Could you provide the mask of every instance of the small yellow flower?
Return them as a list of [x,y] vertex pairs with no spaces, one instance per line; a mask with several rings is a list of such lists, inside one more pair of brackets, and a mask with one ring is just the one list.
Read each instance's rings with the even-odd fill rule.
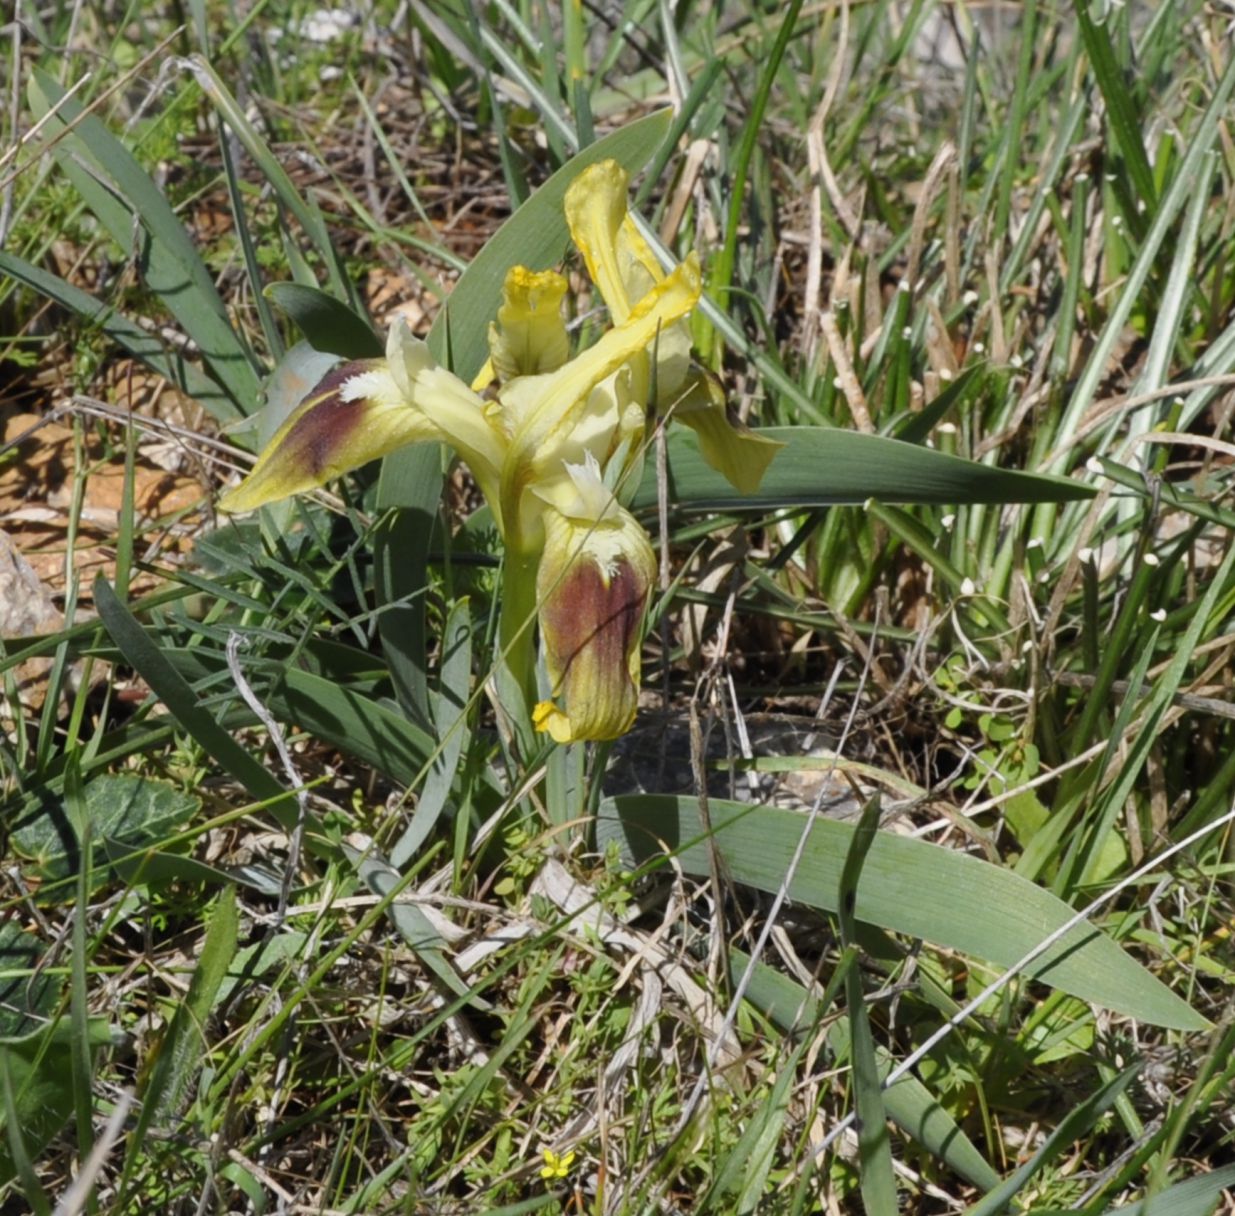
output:
[[576,1155],[573,1149],[560,1156],[552,1150],[547,1148],[541,1151],[545,1162],[540,1172],[542,1178],[549,1181],[563,1179],[567,1177]]

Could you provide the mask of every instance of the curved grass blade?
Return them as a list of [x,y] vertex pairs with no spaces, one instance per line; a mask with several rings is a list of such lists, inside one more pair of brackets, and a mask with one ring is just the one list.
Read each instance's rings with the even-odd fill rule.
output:
[[0,270],[88,321],[129,354],[186,393],[220,421],[239,420],[243,415],[217,382],[179,354],[169,349],[154,335],[108,305],[87,292],[13,254],[0,249]]
[[993,1189],[980,1201],[967,1210],[964,1216],[995,1216],[1006,1209],[1011,1202],[1046,1165],[1092,1130],[1100,1117],[1117,1101],[1140,1071],[1141,1064],[1137,1063],[1126,1069],[1083,1102],[1071,1109],[1033,1156],[997,1187]]
[[[901,1130],[955,1172],[984,1191],[997,1185],[1000,1177],[926,1086],[910,1073],[882,1092],[886,1113]],[[819,1023],[821,1012],[818,1001],[799,982],[763,963],[756,964],[746,989],[746,999],[787,1034],[797,1035]],[[850,1055],[848,1024],[837,1020],[827,1030],[828,1046],[839,1060]],[[749,956],[732,947],[728,950],[731,981],[736,984],[749,965]],[[875,1048],[881,1083],[896,1062],[886,1050]]]
[[31,108],[40,117],[58,105],[59,111],[49,119],[49,134],[60,139],[52,152],[64,173],[122,250],[131,251],[146,283],[201,351],[204,362],[230,397],[231,416],[247,414],[257,401],[260,383],[250,351],[231,324],[213,280],[192,241],[167,199],[122,143],[112,135],[102,121],[84,111],[50,76],[36,68],[29,85]]
[[136,619],[121,602],[106,579],[101,576],[94,582],[94,599],[104,626],[126,659],[139,673],[186,731],[258,800],[271,802],[270,808],[285,828],[294,828],[297,817],[295,803],[266,767],[238,744],[218,722],[217,715],[204,705]]
[[143,1154],[147,1135],[152,1129],[173,1120],[191,1078],[204,1059],[205,1033],[207,1021],[236,950],[239,922],[233,888],[228,886],[220,895],[209,917],[205,940],[185,998],[177,1008],[162,1042],[142,1096],[142,1105],[131,1140],[120,1189],[123,1194],[133,1184],[133,1170]]
[[1147,1198],[1107,1210],[1102,1216],[1210,1216],[1222,1191],[1235,1185],[1235,1165],[1229,1165],[1171,1186]]

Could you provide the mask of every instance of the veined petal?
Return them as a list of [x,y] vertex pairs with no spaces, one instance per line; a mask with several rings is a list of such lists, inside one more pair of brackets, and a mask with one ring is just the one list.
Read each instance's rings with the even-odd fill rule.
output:
[[344,364],[331,370],[290,416],[268,444],[244,482],[224,495],[218,505],[223,512],[245,512],[290,495],[319,487],[330,480],[411,443],[440,437],[435,426],[408,403],[384,360],[366,360]]
[[[701,288],[698,261],[693,253],[638,303],[625,322],[606,332],[595,345],[575,357],[556,372],[544,376],[520,379],[510,405],[519,418],[507,453],[502,475],[502,490],[506,502],[515,501],[538,471],[552,466],[571,442],[571,431],[587,409],[592,390],[630,360],[650,348],[661,331],[686,315],[696,305]],[[501,398],[504,408],[508,402],[504,393]]]
[[570,345],[561,306],[568,284],[563,276],[553,271],[535,272],[516,265],[508,271],[496,323],[489,328],[490,361],[499,381],[504,383],[520,376],[557,371],[569,358]]
[[573,520],[551,508],[545,514],[545,544],[537,581],[542,650],[553,698],[536,706],[533,717],[536,727],[551,734],[558,743],[616,738],[630,728],[636,712],[641,668],[640,646],[645,612],[657,565],[648,537],[632,516],[619,508],[600,522]]
[[754,494],[758,489],[766,469],[784,443],[762,435],[741,423],[729,419],[722,390],[715,378],[702,370],[692,375],[684,393],[671,403],[672,417],[692,428],[698,436],[700,454],[709,465],[724,476],[736,489],[745,494]]

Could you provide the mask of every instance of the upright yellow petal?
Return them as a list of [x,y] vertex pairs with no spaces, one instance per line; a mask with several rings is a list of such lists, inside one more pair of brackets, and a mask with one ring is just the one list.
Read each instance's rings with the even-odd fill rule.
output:
[[624,323],[606,332],[596,344],[550,375],[515,380],[510,394],[500,394],[501,406],[514,416],[515,425],[502,474],[502,491],[507,507],[516,502],[537,474],[571,450],[573,428],[586,413],[592,392],[605,379],[653,346],[658,334],[688,313],[696,305],[701,288],[698,260],[692,253],[675,271],[640,301]]
[[492,369],[503,384],[520,376],[554,372],[569,359],[570,345],[561,306],[568,284],[563,276],[553,271],[535,272],[516,265],[508,271],[496,323],[490,326],[489,335]]
[[618,254],[617,241],[627,214],[628,174],[615,160],[604,160],[586,168],[572,181],[565,195],[564,209],[572,239],[585,261],[590,277],[600,292],[616,325],[625,321],[637,299],[631,299],[627,291]]

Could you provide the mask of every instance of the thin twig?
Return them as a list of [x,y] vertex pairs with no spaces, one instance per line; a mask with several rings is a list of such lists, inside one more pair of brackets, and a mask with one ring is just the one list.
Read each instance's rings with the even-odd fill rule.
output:
[[293,879],[298,868],[308,809],[308,793],[293,762],[279,725],[254,693],[241,668],[239,661],[239,650],[245,639],[238,632],[230,631],[226,647],[226,658],[230,674],[244,701],[266,728],[296,797],[298,809],[297,821],[289,839],[287,863],[282,880],[278,907],[275,919],[276,928],[281,926],[286,914]]

